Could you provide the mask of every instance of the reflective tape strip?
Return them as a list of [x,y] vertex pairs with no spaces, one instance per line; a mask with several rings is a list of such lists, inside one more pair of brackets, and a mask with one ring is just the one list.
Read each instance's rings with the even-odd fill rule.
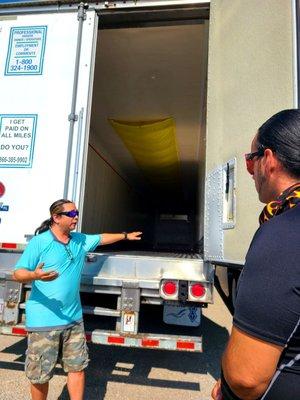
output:
[[25,249],[26,245],[27,244],[15,243],[11,243],[3,242],[1,243],[0,244],[0,249],[8,250],[12,250],[21,251]]
[[159,345],[159,340],[147,339],[142,339],[141,343],[142,347],[158,347]]
[[23,328],[13,327],[12,330],[12,334],[16,335],[20,335],[25,336],[27,335],[27,331]]
[[125,338],[123,337],[109,336],[107,339],[107,343],[112,344],[124,344],[125,342]]
[[15,243],[1,243],[1,248],[6,249],[17,249],[17,244]]
[[86,341],[89,342],[91,341],[91,334],[90,333],[86,333]]
[[26,336],[27,334],[27,333],[26,329],[22,326],[6,326],[2,325],[1,327],[0,325],[0,334],[13,335]]
[[177,341],[177,349],[179,349],[194,350],[195,348],[195,343],[193,342]]
[[202,337],[189,337],[187,336],[181,337],[173,335],[137,334],[139,335],[125,336],[119,335],[112,331],[110,332],[98,330],[93,331],[88,333],[91,342],[96,344],[113,345],[117,345],[127,347],[149,348],[154,349],[161,349],[179,351],[202,352]]

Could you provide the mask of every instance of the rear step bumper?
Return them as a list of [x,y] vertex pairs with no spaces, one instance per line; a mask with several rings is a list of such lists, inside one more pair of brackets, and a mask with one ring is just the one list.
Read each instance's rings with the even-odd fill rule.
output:
[[[179,336],[173,335],[162,335],[147,333],[140,333],[136,335],[121,335],[113,331],[103,331],[97,329],[91,332],[86,332],[87,341],[92,343],[104,345],[111,345],[127,347],[143,348],[147,348],[165,350],[185,351],[196,352],[202,352],[202,337]],[[23,336],[27,336],[27,332],[24,326],[19,325],[17,326],[0,326],[0,334]]]

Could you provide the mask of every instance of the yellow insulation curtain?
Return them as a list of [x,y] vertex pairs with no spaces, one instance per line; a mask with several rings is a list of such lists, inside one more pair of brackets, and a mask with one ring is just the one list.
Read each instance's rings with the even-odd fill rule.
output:
[[162,120],[146,121],[123,121],[112,119],[109,120],[116,133],[118,134],[135,160],[138,166],[149,181],[155,186],[160,188],[165,191],[170,190],[173,192],[180,187],[179,160],[175,132],[175,124],[173,118],[167,118]]

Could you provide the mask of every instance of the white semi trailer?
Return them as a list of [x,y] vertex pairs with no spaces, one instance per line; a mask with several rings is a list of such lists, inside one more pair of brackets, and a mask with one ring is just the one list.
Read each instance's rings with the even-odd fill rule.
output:
[[280,109],[297,107],[297,20],[298,2],[286,0],[200,0],[132,1],[84,3],[73,1],[26,1],[0,4],[0,333],[26,335],[24,306],[31,285],[21,285],[12,279],[13,267],[36,228],[47,217],[50,204],[61,197],[72,199],[81,211],[77,230],[89,233],[143,230],[143,240],[134,246],[128,242],[109,247],[101,247],[87,257],[81,284],[82,301],[88,340],[103,344],[195,351],[202,351],[201,309],[213,301],[214,270],[229,274],[233,283],[244,263],[245,253],[256,227],[255,217],[259,209],[254,188],[244,168],[243,153],[249,152],[251,140],[258,126],[268,117]]

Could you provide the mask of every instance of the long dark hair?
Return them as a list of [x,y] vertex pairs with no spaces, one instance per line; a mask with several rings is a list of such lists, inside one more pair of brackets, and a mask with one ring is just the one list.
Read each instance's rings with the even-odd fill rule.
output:
[[299,178],[300,176],[300,109],[287,109],[289,110],[284,110],[277,113],[268,119],[259,129],[257,139],[258,143],[273,151],[286,170],[292,177]]
[[50,218],[42,222],[42,223],[35,231],[35,235],[42,233],[50,229],[50,228],[54,221],[53,220],[53,216],[54,214],[58,214],[63,211],[63,205],[67,203],[72,203],[72,201],[65,199],[60,199],[51,204],[49,211],[50,211]]

